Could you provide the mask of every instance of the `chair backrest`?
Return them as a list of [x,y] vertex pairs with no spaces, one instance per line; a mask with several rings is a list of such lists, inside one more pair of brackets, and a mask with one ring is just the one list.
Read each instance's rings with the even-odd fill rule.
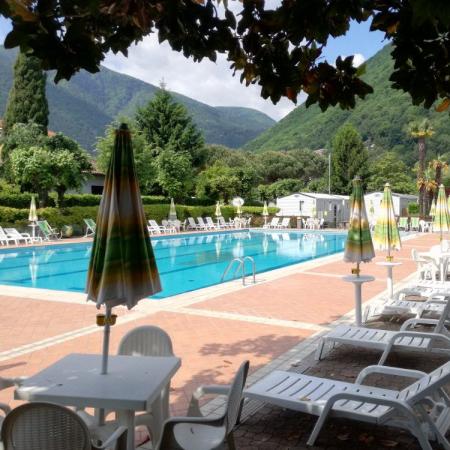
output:
[[273,217],[271,223],[272,226],[274,226],[278,225],[279,221],[279,218],[277,217]]
[[6,237],[6,233],[4,229],[1,227],[0,228],[0,236],[5,237]]
[[155,220],[151,220],[151,219],[147,222],[149,222],[150,226],[159,228],[159,226]]
[[12,236],[21,236],[17,229],[15,228],[5,228],[4,231],[8,234]]
[[88,219],[83,219],[87,227],[93,231],[95,230],[96,225],[93,219],[87,218]]
[[118,352],[119,355],[140,356],[174,356],[173,351],[172,342],[168,334],[160,328],[156,326],[140,326],[129,331],[120,341]]
[[418,227],[419,225],[419,218],[417,217],[411,217],[411,226],[414,227]]
[[404,227],[406,226],[408,222],[408,218],[406,217],[400,217],[399,220],[399,226]]
[[[449,332],[448,332],[446,327],[445,324],[449,319],[450,313],[450,296],[445,295],[445,299],[446,303],[441,315],[437,323],[434,328],[433,332],[443,334],[449,336]],[[430,340],[430,347],[432,344],[432,340]]]
[[195,221],[193,217],[188,217],[188,220],[187,218],[189,225],[193,226],[197,226],[196,225]]
[[281,225],[283,226],[287,226],[286,227],[290,225],[290,218],[283,218],[282,221]]
[[234,378],[230,386],[230,389],[228,395],[226,411],[226,422],[227,434],[232,431],[237,422],[239,418],[240,413],[241,409],[242,393],[245,386],[247,376],[249,368],[249,361],[244,361],[236,373]]
[[161,222],[163,226],[169,226],[169,222],[166,220],[162,220]]
[[437,393],[438,389],[450,382],[450,362],[447,362],[433,371],[419,379],[399,392],[399,399],[407,402],[411,404],[417,403],[427,397],[431,397],[435,393]]
[[205,222],[204,222],[202,217],[200,215],[199,217],[198,215],[197,220],[199,224],[199,225],[204,226],[205,224]]
[[7,415],[2,425],[1,432],[1,439],[5,450],[91,450],[90,434],[86,425],[76,413],[69,409],[59,405],[47,403],[34,402],[18,406]]
[[52,231],[47,221],[46,220],[44,221],[37,221],[37,225],[38,225],[42,233],[46,236],[50,235],[52,232]]
[[211,217],[206,217],[206,221],[208,225],[214,225],[214,223]]

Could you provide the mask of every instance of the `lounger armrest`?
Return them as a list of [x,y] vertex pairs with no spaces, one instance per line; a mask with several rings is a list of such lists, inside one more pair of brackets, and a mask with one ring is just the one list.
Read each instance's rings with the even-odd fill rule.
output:
[[336,402],[341,400],[358,401],[395,408],[404,412],[410,416],[414,416],[414,412],[410,405],[405,402],[399,400],[393,399],[389,399],[383,396],[373,395],[366,395],[359,393],[342,392],[332,396],[328,399],[322,414],[328,414],[333,407]]
[[200,387],[195,390],[193,394],[188,408],[188,413],[187,411],[188,416],[199,417],[203,417],[200,409],[199,402],[200,398],[204,395],[212,394],[219,395],[228,395],[230,387],[229,385],[206,385]]
[[419,379],[428,374],[422,371],[401,368],[389,366],[372,365],[362,369],[355,381],[355,384],[361,384],[365,378],[371,374],[377,373],[387,375],[406,377],[412,378]]
[[5,378],[1,377],[0,376],[0,390],[15,386],[17,387],[21,385],[26,378],[26,377]]
[[407,329],[416,325],[435,325],[439,322],[438,321],[437,319],[430,319],[416,318],[412,318],[414,319],[409,319],[405,321],[402,325],[400,329],[400,333],[402,331],[406,331]]
[[423,302],[423,305],[437,304],[446,305],[448,303],[447,300],[442,300],[434,298],[430,298],[432,299],[426,300],[427,301]]
[[388,342],[386,347],[378,363],[379,365],[383,365],[387,358],[390,352],[395,345],[397,339],[405,337],[420,338],[430,338],[430,344],[434,340],[440,340],[444,341],[448,344],[450,344],[450,338],[442,334],[430,332],[403,331],[398,331],[400,332],[395,333],[392,337]]
[[100,450],[101,450],[113,447],[114,448],[116,448],[115,444],[121,437],[126,438],[127,431],[128,431],[127,427],[121,426],[120,426],[104,441],[99,445],[93,447]]

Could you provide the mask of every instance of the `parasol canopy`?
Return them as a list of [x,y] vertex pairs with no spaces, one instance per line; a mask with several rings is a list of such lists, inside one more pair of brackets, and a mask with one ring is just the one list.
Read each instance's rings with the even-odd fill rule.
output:
[[443,236],[443,232],[448,232],[450,229],[450,219],[445,191],[444,185],[442,183],[439,188],[434,218],[433,221],[433,231],[440,232],[440,237],[442,241]]
[[220,203],[218,200],[216,204],[215,215],[216,217],[220,217],[222,216]]
[[140,300],[161,291],[159,276],[147,228],[138,184],[135,173],[134,160],[130,133],[125,123],[116,132],[114,148],[106,175],[104,190],[96,221],[97,226],[89,266],[86,289],[87,299],[96,302],[98,309],[103,303],[106,307],[105,330],[102,373],[106,373],[109,342],[109,327],[111,320],[111,308],[118,305],[126,305],[130,310]]
[[358,271],[360,262],[370,262],[375,256],[368,220],[364,201],[364,197],[362,185],[360,177],[356,177],[353,181],[353,189],[350,201],[350,225],[345,246],[344,261],[349,262],[353,262],[357,264]]
[[389,183],[386,183],[385,186],[379,214],[376,222],[373,240],[375,248],[379,250],[387,251],[389,259],[391,250],[401,250],[401,242],[396,220],[392,197],[391,189]]
[[28,219],[31,222],[36,222],[38,219],[36,205],[34,193],[33,195],[32,193],[31,198],[30,207]]
[[177,219],[176,207],[175,206],[174,200],[172,197],[171,200],[169,214],[168,219],[171,221],[176,221]]

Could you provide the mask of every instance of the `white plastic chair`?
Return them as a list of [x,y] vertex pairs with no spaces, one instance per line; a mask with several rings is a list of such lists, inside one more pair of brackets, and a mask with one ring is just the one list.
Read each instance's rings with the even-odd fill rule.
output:
[[9,242],[13,242],[14,244],[18,245],[18,239],[7,234],[5,230],[1,227],[0,228],[0,239],[1,245],[9,245]]
[[[433,450],[430,441],[437,441],[445,450],[450,450],[450,445],[445,437],[450,421],[450,399],[441,387],[450,382],[450,363],[446,363],[429,374],[415,370],[381,366],[369,366],[362,370],[354,383],[305,375],[293,372],[275,371],[266,376],[244,391],[244,396],[253,399],[319,417],[306,445],[313,445],[327,419],[333,417],[341,417],[374,425],[391,426],[407,430],[418,440],[422,450]],[[371,374],[379,374],[409,378],[415,380],[402,390],[395,390],[363,385],[363,381]]]
[[417,268],[418,278],[424,280],[428,278],[435,279],[436,270],[433,264],[421,257],[416,249],[412,249],[411,252],[412,259],[416,264]]
[[[236,450],[233,434],[233,429],[239,420],[242,407],[242,394],[249,368],[249,362],[245,361],[238,370],[230,386],[207,386],[199,388],[192,398],[187,417],[173,417],[165,422],[161,439],[156,449],[160,450],[212,450],[221,449],[225,443],[230,450]],[[198,400],[204,394],[228,395],[225,412],[218,418],[203,417],[198,404]]]
[[118,427],[108,438],[103,441],[92,435],[87,426],[75,412],[65,407],[55,404],[39,402],[32,402],[17,407],[6,416],[1,429],[1,439],[5,450],[80,450],[109,449],[126,450],[126,437],[127,431],[126,427]]
[[[174,356],[172,342],[169,335],[162,329],[156,326],[142,326],[133,329],[123,336],[119,344],[118,355],[139,356]],[[144,425],[154,433],[162,428],[163,423],[157,423],[150,410],[145,413],[136,416],[136,425]],[[169,403],[170,381],[161,392],[161,401],[163,409],[163,418],[169,417]]]

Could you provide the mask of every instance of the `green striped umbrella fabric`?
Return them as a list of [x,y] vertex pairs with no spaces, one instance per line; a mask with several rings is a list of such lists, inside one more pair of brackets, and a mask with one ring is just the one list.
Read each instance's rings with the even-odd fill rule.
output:
[[444,185],[442,183],[439,188],[434,219],[433,220],[433,231],[437,231],[440,232],[440,237],[442,241],[443,236],[443,232],[448,232],[450,229],[450,219],[445,191]]
[[106,175],[104,190],[97,217],[97,224],[87,278],[87,299],[96,302],[98,309],[104,303],[106,307],[105,330],[104,335],[102,373],[106,373],[109,342],[109,328],[111,320],[111,308],[118,305],[126,305],[130,310],[140,300],[161,291],[160,280],[147,228],[138,184],[135,173],[134,160],[130,133],[126,125],[122,124],[116,132],[114,148]]
[[350,201],[351,212],[350,213],[350,225],[345,246],[344,261],[349,262],[353,262],[357,264],[356,274],[359,275],[359,264],[362,262],[370,262],[375,256],[365,205],[364,200],[364,195],[360,178],[356,177],[353,181],[353,189]]
[[176,209],[175,205],[174,200],[175,199],[171,198],[171,202],[170,207],[168,219],[171,221],[173,221],[177,220],[177,216]]
[[389,183],[385,183],[384,192],[381,204],[381,208],[376,222],[373,239],[375,248],[379,250],[387,251],[389,260],[391,250],[401,250],[401,242],[396,220],[393,203],[391,189]]

